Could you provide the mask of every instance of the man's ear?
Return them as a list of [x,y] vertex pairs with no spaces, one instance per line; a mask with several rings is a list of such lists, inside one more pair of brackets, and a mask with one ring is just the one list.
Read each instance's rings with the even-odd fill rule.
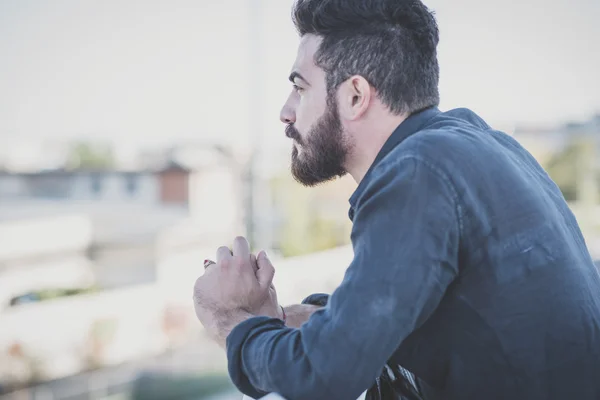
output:
[[338,93],[338,100],[340,116],[344,119],[349,120],[356,120],[363,116],[366,112],[372,100],[372,96],[374,96],[374,90],[372,87],[364,77],[358,75],[354,75],[341,84]]

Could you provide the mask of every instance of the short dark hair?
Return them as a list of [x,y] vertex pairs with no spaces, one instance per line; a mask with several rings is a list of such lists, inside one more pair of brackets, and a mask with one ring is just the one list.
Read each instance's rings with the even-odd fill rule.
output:
[[321,37],[322,41],[315,56],[315,64],[326,72],[328,94],[332,95],[342,82],[354,75],[361,75],[375,88],[381,101],[395,114],[410,114],[439,104],[439,67],[437,59],[437,45],[439,41],[439,30],[433,14],[420,0],[297,0],[293,6],[292,19],[300,36],[311,34]]

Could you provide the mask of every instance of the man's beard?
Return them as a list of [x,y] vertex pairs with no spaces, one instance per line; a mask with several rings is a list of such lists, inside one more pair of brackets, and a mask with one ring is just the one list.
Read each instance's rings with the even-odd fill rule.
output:
[[[295,180],[305,186],[315,186],[321,183],[343,176],[347,173],[344,166],[349,150],[349,146],[344,136],[336,101],[328,101],[326,110],[304,138],[299,133],[291,123],[286,128],[286,135],[296,141],[292,151],[291,171]],[[297,146],[301,148],[300,153]]]

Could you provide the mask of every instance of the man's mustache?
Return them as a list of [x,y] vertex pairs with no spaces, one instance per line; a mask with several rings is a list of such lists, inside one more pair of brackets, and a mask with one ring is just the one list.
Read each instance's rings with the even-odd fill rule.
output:
[[300,144],[302,144],[302,140],[300,134],[292,124],[288,124],[285,129],[285,133],[287,137],[294,140]]

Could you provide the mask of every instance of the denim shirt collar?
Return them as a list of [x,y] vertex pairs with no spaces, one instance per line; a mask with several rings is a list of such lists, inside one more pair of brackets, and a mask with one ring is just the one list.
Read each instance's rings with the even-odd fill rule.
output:
[[436,107],[432,107],[413,114],[401,123],[393,132],[384,144],[355,191],[349,199],[350,206],[349,215],[350,220],[353,220],[356,203],[358,199],[364,191],[367,186],[372,171],[381,161],[387,155],[398,145],[405,139],[423,128],[426,123],[431,119],[442,112]]

